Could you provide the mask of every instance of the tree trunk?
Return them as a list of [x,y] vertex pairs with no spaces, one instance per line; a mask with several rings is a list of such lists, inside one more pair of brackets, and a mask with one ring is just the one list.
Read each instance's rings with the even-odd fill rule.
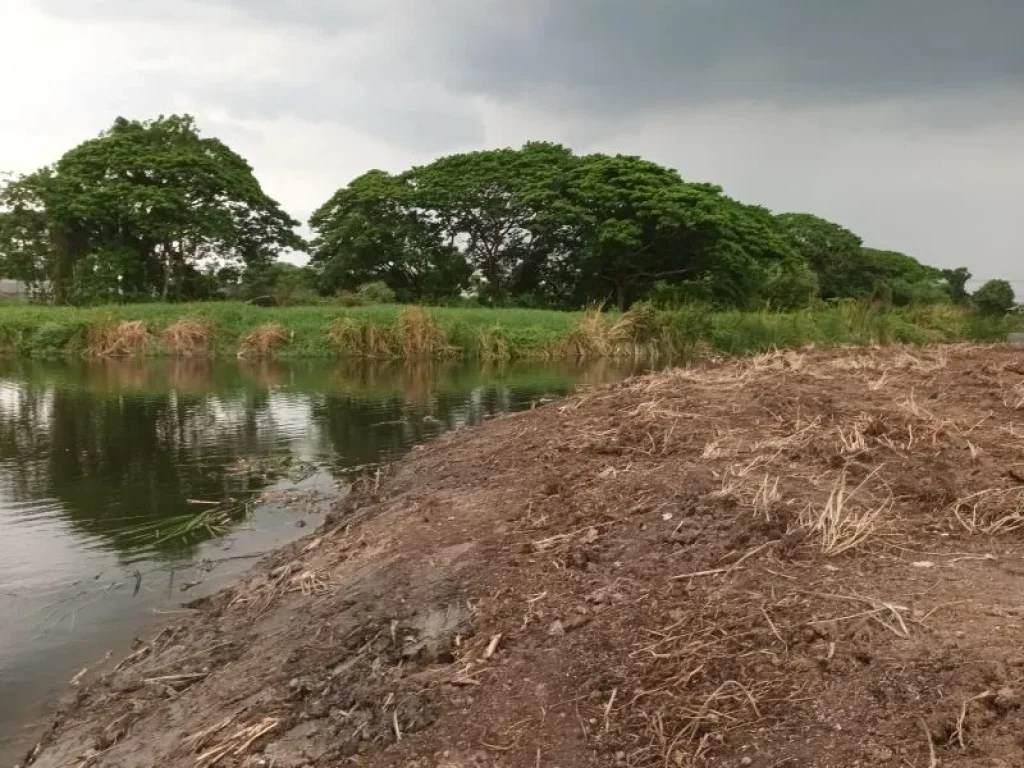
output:
[[628,286],[627,281],[621,278],[616,278],[615,282],[616,298],[616,303],[619,310],[624,312],[628,310],[630,304]]
[[164,243],[163,250],[163,259],[165,267],[162,291],[162,301],[167,302],[168,300],[173,271],[173,259],[171,249]]

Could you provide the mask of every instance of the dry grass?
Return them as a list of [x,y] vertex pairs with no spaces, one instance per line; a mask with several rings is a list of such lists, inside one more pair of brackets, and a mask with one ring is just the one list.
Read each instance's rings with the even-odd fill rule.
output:
[[267,324],[259,327],[244,337],[241,342],[237,354],[238,358],[265,358],[272,357],[276,351],[290,342],[292,336],[283,327],[277,324]]
[[98,324],[90,330],[85,350],[85,356],[91,358],[114,358],[133,357],[143,355],[152,347],[154,339],[143,321],[126,321],[118,322],[110,321]]
[[600,307],[591,307],[586,310],[576,325],[561,344],[561,353],[564,357],[582,360],[614,356],[616,349],[611,338],[611,329]]
[[205,320],[194,318],[184,318],[168,326],[161,334],[161,338],[165,346],[176,355],[182,357],[203,357],[209,355],[212,336],[210,326]]
[[1024,529],[1024,487],[999,489],[986,489],[957,500],[952,506],[952,513],[961,527],[969,533],[991,535],[1002,534]]
[[484,361],[508,361],[511,357],[511,347],[507,336],[503,330],[499,328],[488,329],[477,334],[476,345],[477,357]]
[[[238,758],[244,755],[256,741],[275,730],[280,724],[276,718],[264,717],[258,721],[238,729],[222,742],[203,750],[196,759],[196,765],[200,768],[209,768],[219,763],[226,757]],[[214,735],[223,730],[231,723],[229,718],[212,727],[194,735],[187,740],[186,744],[194,749],[200,749],[211,740]]]
[[809,504],[800,517],[800,523],[811,534],[819,538],[822,553],[831,556],[838,555],[859,547],[880,530],[893,506],[892,494],[880,502],[872,498],[866,489],[868,482],[877,475],[877,469],[871,473],[852,490],[847,489],[847,471],[843,468],[836,479],[824,505],[819,508]]
[[328,338],[343,356],[386,360],[401,358],[402,346],[400,335],[394,329],[349,317],[341,317],[332,326],[328,332]]
[[399,322],[403,353],[406,358],[439,357],[456,357],[458,352],[448,341],[443,331],[439,328],[433,315],[429,310],[416,307],[409,307],[402,311]]

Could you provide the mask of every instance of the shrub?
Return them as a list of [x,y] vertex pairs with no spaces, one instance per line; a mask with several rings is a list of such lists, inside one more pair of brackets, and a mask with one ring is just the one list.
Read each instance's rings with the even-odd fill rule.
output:
[[1015,306],[1015,295],[1011,284],[1004,280],[990,280],[983,285],[973,294],[972,302],[976,311],[980,314],[988,316],[1002,316]]
[[363,299],[365,303],[372,304],[388,304],[396,302],[396,294],[387,284],[382,281],[376,281],[361,285],[357,290],[357,295]]

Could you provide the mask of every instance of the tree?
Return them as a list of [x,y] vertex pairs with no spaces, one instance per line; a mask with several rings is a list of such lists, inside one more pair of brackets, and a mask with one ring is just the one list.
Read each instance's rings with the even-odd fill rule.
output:
[[191,116],[173,116],[142,122],[119,118],[109,131],[70,150],[53,166],[14,182],[14,189],[32,193],[29,204],[10,203],[11,186],[1,201],[4,216],[11,216],[27,232],[30,211],[40,219],[32,228],[33,240],[12,245],[11,234],[5,234],[0,250],[20,254],[23,270],[45,273],[57,301],[123,300],[132,296],[168,299],[189,298],[187,286],[195,283],[201,266],[207,262],[232,263],[250,268],[273,260],[282,249],[301,249],[304,243],[294,231],[297,223],[263,192],[247,162],[217,139],[201,137]]
[[766,303],[777,308],[804,307],[813,296],[869,299],[880,290],[902,302],[939,300],[945,291],[939,272],[902,253],[864,249],[860,237],[836,224],[808,214],[773,215],[769,210],[730,199],[718,186],[686,182],[676,171],[638,157],[597,154],[577,156],[561,145],[533,142],[521,148],[454,154],[397,175],[372,170],[337,191],[312,217],[313,241],[312,264],[320,276],[321,291],[351,290],[370,281],[383,281],[404,301],[455,295],[467,290],[487,302],[574,309],[590,303],[610,303],[624,310],[636,301],[655,294],[662,300],[698,300],[718,306],[745,307]]
[[471,270],[464,256],[453,243],[447,241],[442,226],[425,215],[414,202],[413,190],[405,179],[375,169],[357,178],[337,192],[311,216],[310,224],[315,236],[311,243],[311,266],[318,274],[321,293],[332,294],[342,290],[353,291],[365,283],[384,282],[404,301],[433,300],[457,295],[467,286]]
[[972,276],[967,268],[961,267],[954,269],[948,269],[942,270],[941,274],[947,285],[950,297],[954,303],[961,304],[965,304],[969,302],[970,296],[966,290],[966,286]]
[[45,171],[18,178],[9,178],[0,183],[0,276],[6,277],[24,282],[33,294],[45,293],[47,286],[47,279],[54,272],[56,252],[51,240],[43,195],[49,176]]
[[972,295],[972,301],[975,308],[981,314],[993,316],[1003,316],[1013,308],[1016,302],[1014,290],[1008,281],[996,279],[986,282]]
[[438,229],[444,243],[460,251],[478,278],[479,294],[487,300],[500,303],[510,296],[536,289],[541,268],[562,244],[564,191],[569,175],[577,160],[569,149],[557,144],[530,142],[520,150],[504,149],[459,154],[443,157],[428,165],[412,169],[401,177],[410,190],[409,201],[422,219]]
[[869,260],[862,247],[861,238],[843,227],[820,217],[803,213],[788,213],[775,216],[779,226],[792,245],[817,275],[820,298],[868,298],[873,292],[876,275]]
[[875,280],[877,293],[879,284],[885,284],[892,305],[905,306],[913,304],[930,304],[949,300],[949,291],[944,282],[942,272],[936,268],[925,265],[909,255],[894,251],[864,248],[863,252],[867,262],[866,268]]

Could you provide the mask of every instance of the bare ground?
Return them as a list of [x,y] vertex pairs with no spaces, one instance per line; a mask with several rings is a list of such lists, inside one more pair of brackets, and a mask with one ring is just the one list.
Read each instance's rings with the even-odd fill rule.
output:
[[446,437],[420,450],[342,502],[318,534],[282,551],[236,586],[193,606],[195,615],[165,630],[76,694],[30,759],[40,768],[58,766],[384,766],[544,768],[584,766],[946,766],[1024,766],[1024,355],[1006,348],[954,347],[779,354],[639,378]]

